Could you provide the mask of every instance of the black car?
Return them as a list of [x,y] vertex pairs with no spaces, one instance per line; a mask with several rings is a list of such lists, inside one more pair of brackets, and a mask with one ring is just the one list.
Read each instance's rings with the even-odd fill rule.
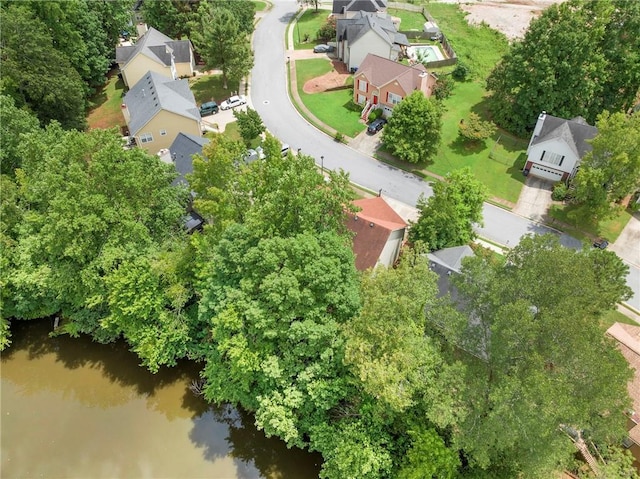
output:
[[200,115],[202,116],[206,116],[220,112],[219,111],[219,107],[216,102],[211,101],[203,104],[200,107]]
[[367,129],[367,133],[372,135],[377,133],[377,132],[381,130],[386,123],[386,120],[383,118],[379,118],[370,123]]
[[606,239],[600,238],[598,239],[597,239],[593,242],[593,246],[594,248],[603,249],[603,250],[606,249],[609,244],[609,243]]

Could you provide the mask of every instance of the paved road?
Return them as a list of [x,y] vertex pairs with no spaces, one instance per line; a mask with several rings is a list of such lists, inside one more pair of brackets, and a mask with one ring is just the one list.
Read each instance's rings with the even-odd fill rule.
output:
[[[339,143],[307,123],[293,107],[287,91],[286,56],[284,43],[286,27],[296,12],[297,2],[286,0],[274,2],[273,8],[259,23],[254,35],[255,63],[250,87],[252,104],[271,133],[295,150],[301,148],[302,152],[314,156],[318,164],[322,162],[325,168],[336,169],[341,168],[348,172],[352,181],[373,191],[382,190],[383,194],[410,205],[415,205],[420,194],[431,195],[432,191],[427,182],[412,174],[381,163],[359,152]],[[549,233],[558,234],[563,245],[577,249],[583,245],[574,238],[490,204],[484,204],[484,226],[476,229],[481,236],[497,243],[508,246],[515,246],[522,236],[531,233]],[[640,270],[632,264],[628,282],[636,294],[628,303],[636,310],[640,310]]]

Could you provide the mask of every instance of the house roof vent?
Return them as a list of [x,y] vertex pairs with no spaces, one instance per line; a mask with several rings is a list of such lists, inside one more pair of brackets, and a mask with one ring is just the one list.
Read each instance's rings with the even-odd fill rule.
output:
[[369,225],[372,229],[374,227],[374,223],[372,222],[370,222]]

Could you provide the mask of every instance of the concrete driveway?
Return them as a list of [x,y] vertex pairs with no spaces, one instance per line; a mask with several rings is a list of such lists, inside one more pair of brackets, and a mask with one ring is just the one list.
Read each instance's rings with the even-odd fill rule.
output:
[[359,134],[348,142],[348,145],[352,148],[371,157],[374,157],[377,150],[381,145],[381,134],[379,133],[372,135],[368,135],[366,130],[365,130]]
[[551,196],[553,185],[550,181],[531,176],[528,176],[526,180],[516,205],[512,212],[535,221],[543,222],[547,217],[549,208],[553,202]]
[[224,131],[227,124],[236,121],[236,119],[233,114],[233,110],[239,110],[246,111],[247,105],[242,106],[227,110],[220,110],[218,113],[202,117],[202,122],[205,130],[220,133]]
[[629,221],[615,242],[609,246],[609,249],[613,251],[619,256],[627,260],[628,262],[640,267],[640,212],[636,212]]

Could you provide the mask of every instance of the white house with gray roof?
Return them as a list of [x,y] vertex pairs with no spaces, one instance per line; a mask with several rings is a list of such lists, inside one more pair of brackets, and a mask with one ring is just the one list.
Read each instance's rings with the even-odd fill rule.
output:
[[116,60],[119,65],[124,84],[129,87],[136,84],[148,71],[153,71],[173,79],[186,76],[192,76],[195,70],[195,63],[192,44],[189,40],[174,40],[155,29],[151,28],[133,45],[116,47]]
[[180,132],[201,137],[201,118],[195,99],[186,79],[174,80],[157,73],[149,71],[126,93],[122,107],[123,114],[128,127],[130,136],[134,137],[138,146],[153,154],[170,146]]
[[336,23],[337,57],[346,64],[349,70],[355,71],[368,54],[374,54],[390,60],[397,61],[401,54],[409,44],[407,37],[399,32],[389,16],[385,13],[369,13],[361,11],[351,18],[338,19]]
[[552,116],[543,111],[539,116],[527,150],[527,159],[524,169],[526,174],[554,181],[564,181],[575,176],[582,159],[587,152],[591,151],[592,146],[587,142],[598,134],[597,128],[588,124],[581,116],[568,120]]

